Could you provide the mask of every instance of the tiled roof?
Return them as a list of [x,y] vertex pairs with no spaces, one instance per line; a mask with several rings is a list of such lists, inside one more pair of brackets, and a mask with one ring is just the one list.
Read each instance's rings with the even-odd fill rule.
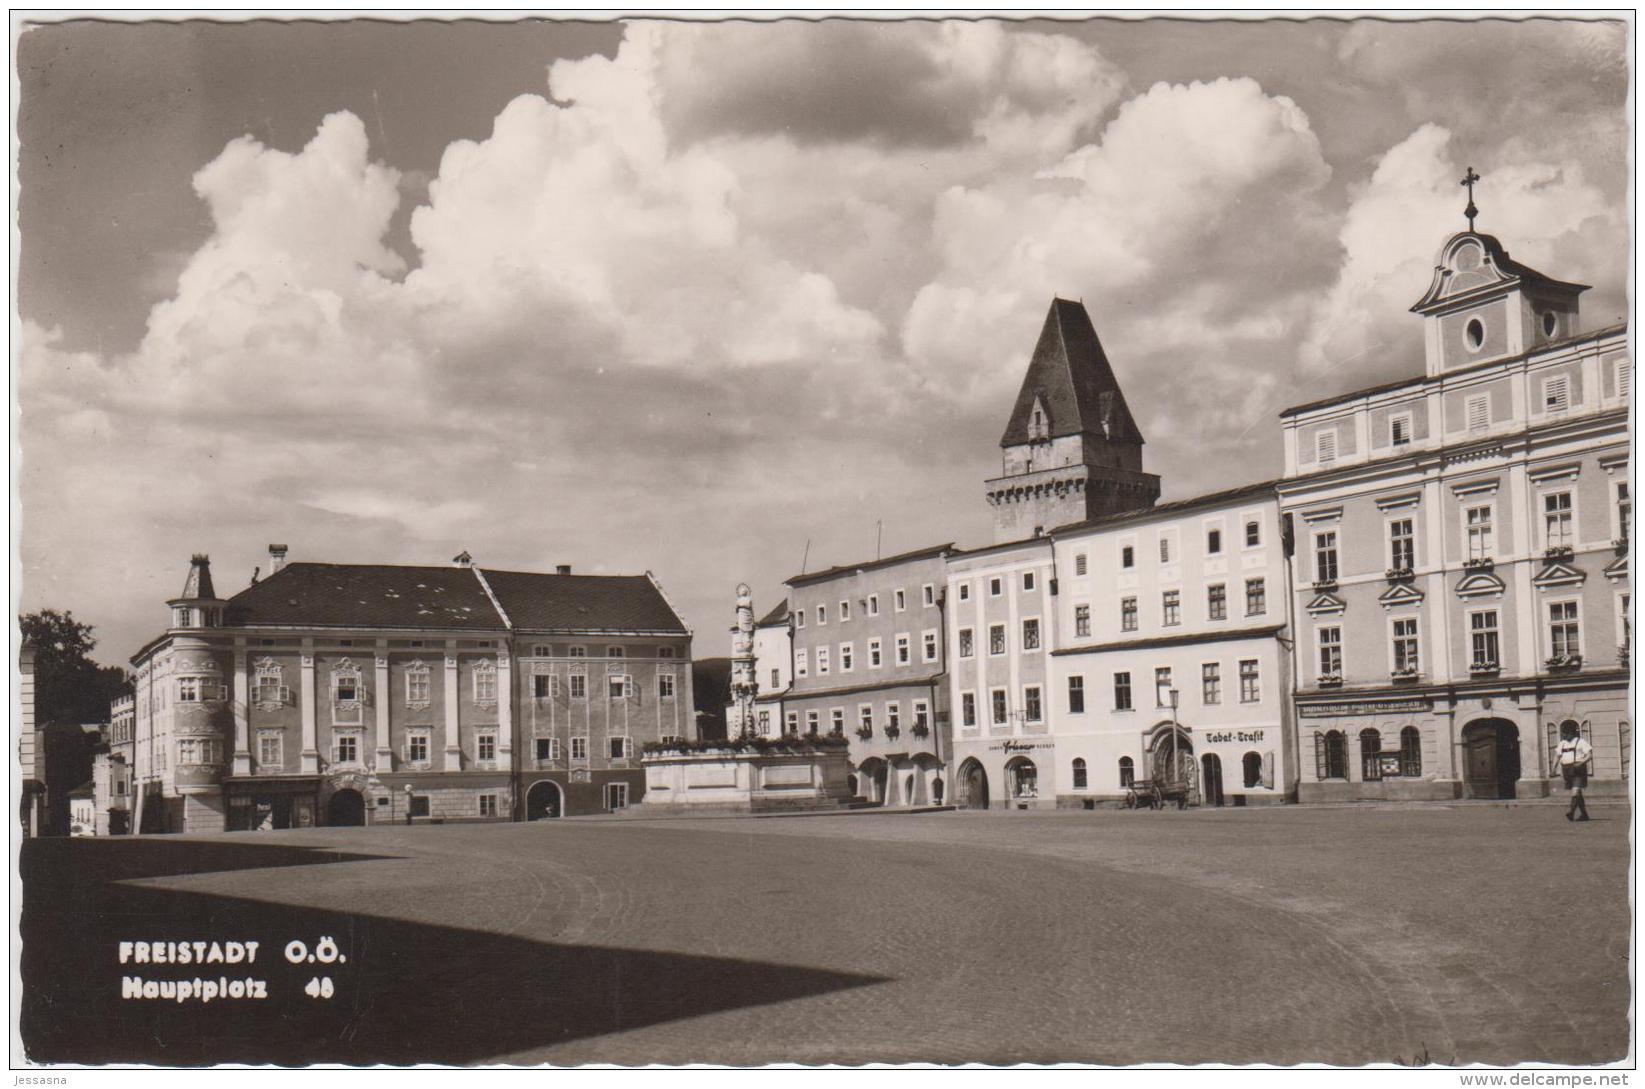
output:
[[785,581],[787,586],[799,586],[827,580],[836,577],[895,565],[915,560],[933,558],[944,555],[953,549],[953,541],[942,544],[899,554],[887,558],[853,564],[837,565],[812,573],[793,576]]
[[515,629],[534,631],[582,630],[686,633],[686,627],[649,576],[596,576],[497,571],[485,568],[483,575]]
[[756,626],[761,628],[773,626],[786,622],[789,616],[789,608],[786,599],[779,602],[766,616],[759,620]]
[[[510,626],[522,630],[663,631],[685,634],[685,628],[649,577],[564,575],[495,571],[453,567],[297,563],[286,564],[281,570],[234,596],[228,604],[226,622],[230,626],[287,626],[425,628],[498,631]],[[495,605],[481,581],[481,574],[497,598]]]
[[230,599],[224,619],[229,626],[325,626],[501,630],[505,625],[471,568],[377,565],[350,565],[298,562],[289,564]]
[[1143,442],[1083,303],[1054,298],[1047,315],[1000,446],[1012,446],[1030,442],[1032,410],[1037,399],[1044,408],[1051,438],[1086,433],[1100,434],[1113,442]]
[[1273,497],[1276,493],[1279,480],[1266,480],[1221,491],[1158,504],[1151,507],[1105,515],[1083,521],[1055,527],[1050,533],[1055,536],[1079,530],[1147,519],[1155,516],[1176,514],[1197,509],[1215,506],[1252,496]]
[[1056,657],[1115,651],[1152,649],[1175,646],[1272,637],[1285,629],[1285,625],[1281,623],[1252,628],[1214,630],[1117,641],[1099,644],[1075,645],[1052,651],[1052,655]]

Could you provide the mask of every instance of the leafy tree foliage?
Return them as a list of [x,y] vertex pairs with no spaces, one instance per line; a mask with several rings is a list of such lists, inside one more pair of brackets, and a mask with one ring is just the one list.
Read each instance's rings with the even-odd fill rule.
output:
[[89,657],[97,645],[92,626],[75,620],[72,613],[46,609],[19,617],[20,628],[25,638],[32,640],[35,654],[35,706],[37,726],[108,722],[110,700],[133,691],[130,673],[119,667],[101,667]]

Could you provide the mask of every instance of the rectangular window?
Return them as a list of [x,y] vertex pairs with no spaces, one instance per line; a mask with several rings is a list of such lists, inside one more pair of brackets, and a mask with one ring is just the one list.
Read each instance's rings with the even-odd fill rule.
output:
[[799,721],[798,715],[798,711],[789,711],[785,713],[785,731],[789,734],[797,734]]
[[962,658],[971,658],[974,653],[974,630],[968,627],[960,629],[958,635],[958,656]]
[[560,741],[556,738],[535,738],[535,759],[542,762],[557,762],[560,758]]
[[994,577],[989,580],[989,588],[990,596],[995,597],[1001,596],[1002,592],[1002,580],[998,577]]
[[577,645],[568,646],[568,656],[572,658],[587,658],[587,650],[585,646]]
[[1419,651],[1418,622],[1416,618],[1406,618],[1393,621],[1393,667],[1396,672],[1415,673],[1419,668]]
[[922,633],[922,648],[923,660],[928,663],[937,661],[938,655],[938,631],[930,630]]
[[1074,558],[1074,572],[1077,577],[1082,577],[1088,574],[1088,567],[1087,554],[1083,553],[1077,553]]
[[1465,403],[1466,426],[1469,431],[1476,431],[1483,430],[1489,426],[1489,395],[1480,394],[1467,397]]
[[[657,678],[658,686],[658,695],[660,699],[668,700],[675,698],[675,675],[668,673],[660,673]],[[774,675],[773,680],[773,687],[776,687],[776,679]]]
[[585,700],[587,696],[587,677],[583,674],[575,673],[569,676],[569,692],[571,700]]
[[1548,412],[1559,412],[1569,408],[1569,378],[1564,374],[1543,379],[1543,409]]
[[896,702],[887,702],[886,707],[886,724],[888,732],[900,731],[900,705]]
[[1244,529],[1246,547],[1258,547],[1261,542],[1261,535],[1260,520],[1247,520]]
[[1208,619],[1213,620],[1221,620],[1226,619],[1227,613],[1226,588],[1225,584],[1217,583],[1208,587]]
[[1134,567],[1135,558],[1134,553],[1134,546],[1122,546],[1121,553],[1121,564],[1122,568],[1130,568]]
[[657,651],[657,657],[661,659],[671,659],[675,657],[675,648],[666,646],[664,647],[659,647]]
[[1215,555],[1220,553],[1222,549],[1222,533],[1220,529],[1210,529],[1207,533],[1207,539],[1206,548],[1207,554]]
[[826,606],[822,605],[815,606],[816,621],[819,626],[823,626],[827,624],[827,619]]
[[278,733],[259,734],[258,743],[258,761],[261,766],[272,768],[277,768],[283,766],[283,736]]
[[626,759],[628,754],[628,738],[622,736],[608,737],[609,753],[610,758],[615,760]]
[[1022,621],[1022,650],[1027,651],[1038,650],[1040,646],[1040,624],[1038,618],[1027,618]]
[[570,738],[571,760],[585,763],[588,759],[588,739],[585,735]]
[[1543,497],[1544,519],[1545,547],[1570,547],[1575,543],[1572,530],[1573,502],[1572,493],[1567,491],[1548,494]]
[[1130,710],[1133,708],[1132,695],[1131,676],[1129,672],[1116,672],[1113,677],[1114,709],[1118,711]]
[[1333,530],[1320,532],[1315,535],[1315,552],[1316,570],[1315,577],[1317,582],[1336,582],[1338,575],[1337,532]]
[[841,672],[850,672],[854,670],[854,645],[848,642],[839,645],[839,656]]
[[916,733],[929,729],[929,705],[927,700],[915,700],[913,704],[913,727]]
[[606,807],[610,812],[626,808],[628,804],[628,784],[622,782],[606,783],[605,791],[606,801]]
[[800,649],[795,652],[795,671],[797,677],[803,678],[808,676],[808,658],[809,652],[805,649]]
[[840,622],[848,622],[850,619],[850,604],[849,600],[841,600],[839,603],[839,614]]
[[1024,592],[1032,592],[1035,588],[1035,573],[1031,571],[1027,571],[1022,573],[1022,587]]
[[1023,693],[1025,720],[1031,723],[1042,722],[1041,690],[1040,686],[1025,686]]
[[775,690],[780,687],[780,668],[774,668],[770,670],[770,682],[769,686],[771,690]]
[[935,605],[935,595],[934,584],[924,584],[922,587],[922,597],[924,606],[930,607]]
[[806,612],[803,608],[796,612],[796,629],[804,629],[806,626]]
[[1494,669],[1499,667],[1499,625],[1497,611],[1490,610],[1470,613],[1471,664],[1474,669]]
[[1167,627],[1180,624],[1180,591],[1164,591],[1162,595],[1162,624]]
[[1388,523],[1390,566],[1394,571],[1413,571],[1415,566],[1414,555],[1414,524],[1411,518],[1394,519]]
[[[807,733],[813,735],[817,734],[819,726],[819,710],[808,710],[806,713]],[[843,729],[843,714],[836,709],[836,714],[841,715],[840,724]]]
[[407,761],[415,764],[426,763],[430,760],[430,734],[422,731],[407,733]]
[[1008,720],[1007,693],[1002,687],[991,690],[992,722],[996,725],[1005,724]]
[[621,700],[627,696],[627,677],[622,675],[608,676],[608,700]]
[[621,659],[625,657],[625,647],[612,645],[606,647],[606,657],[609,659]]
[[484,817],[497,817],[497,796],[493,794],[483,794],[478,797],[479,807],[479,816]]
[[1090,605],[1075,605],[1074,615],[1075,623],[1075,633],[1077,637],[1089,637],[1091,633],[1091,618]]
[[1343,666],[1341,626],[1328,626],[1317,630],[1319,673],[1321,677],[1341,678]]
[[906,595],[904,589],[898,589],[894,591],[894,608],[896,612],[902,612],[906,610]]
[[1485,505],[1466,508],[1465,519],[1467,538],[1468,559],[1484,559],[1493,557],[1493,526],[1494,512],[1492,506]]
[[1552,656],[1560,658],[1578,658],[1581,653],[1578,603],[1574,601],[1549,603],[1550,637],[1550,647]]
[[1261,697],[1260,692],[1259,666],[1257,660],[1242,660],[1239,662],[1240,698],[1242,703],[1252,703],[1259,702]]
[[1006,651],[1006,634],[1005,625],[1001,624],[990,625],[989,632],[989,655],[1003,655]]
[[816,663],[816,670],[818,675],[827,675],[830,671],[830,655],[829,648],[825,646],[816,647],[815,657]]
[[898,633],[895,638],[896,665],[905,666],[911,663],[911,650],[910,635],[902,633]]
[[178,679],[178,703],[192,703],[200,701],[200,682],[198,678],[187,677]]
[[1394,447],[1410,444],[1412,431],[1412,419],[1409,413],[1390,416],[1390,444]]
[[475,701],[483,703],[489,702],[494,703],[497,699],[496,672],[489,670],[477,670],[472,674],[473,680],[473,692]]
[[1337,448],[1337,436],[1334,429],[1321,431],[1316,434],[1316,457],[1318,462],[1322,464],[1329,464],[1335,460]]
[[533,696],[537,699],[548,699],[554,696],[554,676],[547,674],[536,674],[532,676]]
[[1627,480],[1617,482],[1615,490],[1616,510],[1618,520],[1616,538],[1622,541],[1627,541],[1631,534],[1631,500],[1630,485]]
[[868,616],[879,616],[879,599],[877,594],[870,594],[867,599],[867,604]]
[[1202,702],[1207,705],[1220,704],[1220,663],[1204,663],[1202,667]]
[[975,692],[967,691],[962,693],[961,702],[961,723],[963,727],[973,728],[977,725],[976,702]]
[[1172,687],[1172,670],[1168,667],[1161,667],[1155,669],[1156,681],[1156,706],[1165,707],[1170,705],[1170,694]]
[[969,582],[962,582],[958,584],[958,599],[962,602],[969,601],[971,588]]
[[483,762],[490,762],[495,761],[497,748],[497,734],[490,732],[476,733],[476,760]]
[[1069,712],[1074,714],[1083,713],[1085,708],[1084,676],[1078,675],[1068,677],[1068,704]]
[[1161,564],[1169,564],[1171,555],[1170,540],[1163,536],[1159,540],[1159,558]]
[[1247,616],[1263,615],[1266,610],[1265,579],[1260,577],[1245,580],[1245,611]]

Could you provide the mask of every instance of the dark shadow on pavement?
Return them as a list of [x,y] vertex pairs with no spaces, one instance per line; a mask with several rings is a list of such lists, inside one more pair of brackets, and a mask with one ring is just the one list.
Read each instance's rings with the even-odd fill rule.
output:
[[[176,840],[61,840],[30,841],[20,859],[24,885],[21,1032],[27,1056],[35,1062],[130,1063],[183,1066],[229,1062],[259,1064],[472,1064],[564,1041],[884,982],[882,977],[714,957],[545,942],[466,929],[129,884],[121,880],[217,870],[346,863],[380,857],[283,846]],[[255,964],[120,964],[119,942],[249,941],[260,942]],[[262,979],[268,998],[198,1001],[122,998],[122,977],[150,980]],[[295,938],[314,950],[323,936],[330,936],[345,959],[334,963],[288,963],[282,951]],[[322,977],[333,981],[331,998],[309,996],[304,987]],[[303,881],[295,874],[270,874],[270,881]]]

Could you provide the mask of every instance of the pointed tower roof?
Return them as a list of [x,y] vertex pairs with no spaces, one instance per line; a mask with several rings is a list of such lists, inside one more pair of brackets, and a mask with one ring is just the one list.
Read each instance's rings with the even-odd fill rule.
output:
[[190,569],[182,592],[177,600],[215,600],[216,596],[211,578],[209,556],[202,554],[196,554],[192,557]]
[[1099,434],[1109,441],[1140,443],[1144,441],[1131,414],[1083,303],[1054,297],[1000,445],[1006,447],[1028,443],[1033,437],[1031,425],[1036,400],[1047,417],[1044,434],[1052,438],[1085,433]]

